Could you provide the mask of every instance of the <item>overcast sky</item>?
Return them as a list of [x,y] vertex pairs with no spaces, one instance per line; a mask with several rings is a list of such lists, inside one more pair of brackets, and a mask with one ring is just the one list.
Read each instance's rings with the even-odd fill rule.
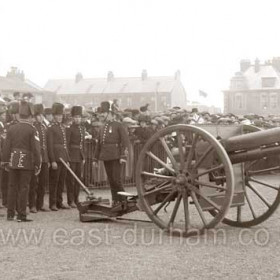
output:
[[[221,106],[223,103],[222,90],[228,88],[230,79],[235,72],[239,70],[239,60],[250,58],[253,62],[257,56],[262,62],[280,55],[279,14],[280,0],[271,1],[229,0],[125,0],[79,0],[75,1],[65,0],[0,0],[0,75],[4,77],[11,66],[16,66],[25,72],[27,78],[43,87],[49,78],[73,78],[78,71],[85,77],[105,77],[110,69],[117,76],[140,76],[142,69],[146,69],[151,76],[173,75],[177,69],[181,69],[181,78],[187,93],[187,98]],[[198,97],[199,88],[209,94],[207,98]]]

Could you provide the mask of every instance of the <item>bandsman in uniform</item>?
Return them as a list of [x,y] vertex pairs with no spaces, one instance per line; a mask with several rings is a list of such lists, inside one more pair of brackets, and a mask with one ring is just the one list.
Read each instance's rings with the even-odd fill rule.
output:
[[30,189],[29,194],[29,204],[30,212],[35,213],[38,211],[48,211],[44,206],[44,201],[45,191],[48,187],[49,177],[49,167],[50,167],[47,148],[47,128],[43,121],[44,117],[43,115],[44,109],[42,104],[34,104],[34,116],[35,120],[33,124],[37,131],[39,136],[40,142],[40,148],[42,160],[41,170],[37,177],[34,175],[31,181]]
[[128,150],[129,140],[128,135],[122,123],[115,121],[115,117],[116,111],[112,110],[112,104],[108,101],[101,102],[100,113],[104,119],[104,124],[101,128],[98,135],[96,148],[94,152],[93,163],[95,167],[98,161],[99,160],[103,161],[110,186],[112,197],[112,207],[117,206],[122,201],[122,197],[117,193],[124,190],[121,178],[122,170],[121,166],[126,162]]
[[49,193],[49,206],[52,211],[56,211],[59,209],[71,209],[68,205],[63,204],[63,191],[66,177],[67,173],[67,169],[60,160],[61,157],[65,162],[69,163],[70,160],[67,147],[66,130],[62,123],[64,110],[64,105],[60,103],[54,103],[52,107],[53,121],[47,130],[47,146],[50,164]]
[[[85,127],[81,125],[82,117],[82,106],[73,106],[71,110],[71,114],[73,122],[69,128],[67,128],[67,138],[68,148],[70,159],[70,166],[74,173],[81,179],[82,170],[84,166],[85,161],[84,148],[84,143],[85,139],[86,131]],[[71,173],[67,175],[68,199],[68,205],[72,208],[76,208],[76,206],[79,202],[79,194],[80,186],[72,176]]]
[[18,222],[26,222],[33,221],[27,218],[26,208],[28,199],[29,184],[33,173],[38,174],[40,171],[41,165],[40,142],[36,129],[32,124],[33,104],[24,101],[20,101],[19,112],[20,122],[9,127],[3,153],[3,159],[2,166],[9,168],[9,183],[8,190],[7,213],[7,220],[14,220],[15,213],[15,209],[17,209],[17,218]]

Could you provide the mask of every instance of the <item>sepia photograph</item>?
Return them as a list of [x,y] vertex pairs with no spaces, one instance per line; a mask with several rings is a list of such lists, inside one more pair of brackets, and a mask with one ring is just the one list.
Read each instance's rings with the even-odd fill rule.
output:
[[280,72],[279,1],[217,0],[0,0],[0,280],[116,280],[131,279],[155,280],[280,279],[280,124]]

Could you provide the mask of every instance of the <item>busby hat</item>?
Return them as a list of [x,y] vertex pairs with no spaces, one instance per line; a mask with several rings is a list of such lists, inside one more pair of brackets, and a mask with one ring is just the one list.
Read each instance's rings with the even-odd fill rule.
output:
[[9,113],[11,114],[15,114],[19,113],[19,102],[17,101],[13,101],[9,104],[8,109]]
[[44,113],[44,108],[42,104],[35,104],[34,107],[34,115],[39,115]]
[[55,115],[60,115],[64,113],[64,105],[60,103],[54,103],[52,106],[52,114]]
[[19,115],[22,116],[28,117],[34,115],[34,108],[32,103],[31,102],[21,101],[20,100],[19,107]]
[[79,115],[82,116],[83,110],[82,106],[73,106],[71,110],[71,116]]
[[114,105],[113,107],[113,102],[111,101],[103,101],[102,103],[101,101],[100,108],[100,113],[107,113],[111,112],[113,113],[117,113],[118,110],[117,109]]
[[20,96],[20,92],[14,92],[13,95],[14,98]]
[[33,97],[33,94],[29,92],[28,93],[24,93],[22,96],[23,99],[27,98],[28,99]]
[[45,108],[44,111],[44,115],[48,115],[52,114],[52,108]]

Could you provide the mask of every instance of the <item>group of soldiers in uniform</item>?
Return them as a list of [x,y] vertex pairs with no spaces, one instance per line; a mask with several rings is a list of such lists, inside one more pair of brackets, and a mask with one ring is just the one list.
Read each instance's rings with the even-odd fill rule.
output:
[[[2,201],[3,206],[7,208],[7,221],[13,221],[16,217],[18,222],[33,221],[27,217],[27,205],[32,213],[40,211],[57,211],[61,209],[67,209],[76,208],[79,203],[79,196],[80,186],[73,176],[67,172],[67,168],[64,164],[65,162],[80,179],[85,161],[84,147],[86,128],[82,123],[83,106],[75,106],[71,107],[71,121],[64,122],[64,105],[60,103],[54,103],[52,108],[44,108],[42,104],[34,104],[30,102],[30,96],[23,96],[8,103],[7,110],[0,109],[2,120],[0,127],[2,128],[1,139],[1,179]],[[122,124],[116,120],[116,109],[109,100],[101,103],[98,111],[103,117],[103,123],[96,138],[97,144],[93,156],[95,165],[99,160],[103,160],[112,194],[112,204],[117,205],[122,199],[117,193],[123,189],[120,176],[120,165],[126,161],[128,142],[128,135]],[[44,206],[45,191],[48,187],[49,191],[49,207]],[[67,194],[67,203],[63,202],[63,193],[65,186]]]

